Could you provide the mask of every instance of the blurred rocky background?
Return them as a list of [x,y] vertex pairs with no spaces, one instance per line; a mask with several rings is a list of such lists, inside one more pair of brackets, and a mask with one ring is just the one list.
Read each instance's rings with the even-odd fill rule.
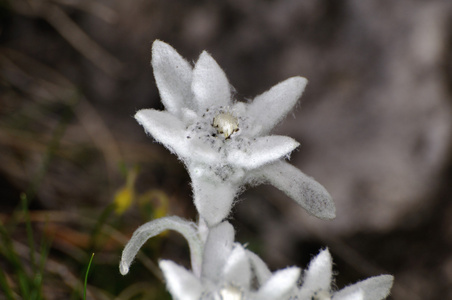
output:
[[[46,299],[64,299],[78,288],[90,250],[96,252],[88,296],[94,299],[132,299],[131,293],[141,294],[141,299],[161,299],[163,284],[153,262],[163,255],[187,264],[187,250],[183,239],[173,233],[162,237],[149,245],[148,259],[133,265],[138,271],[123,279],[116,270],[121,247],[136,227],[151,218],[170,213],[191,219],[195,218],[188,176],[181,163],[160,145],[153,142],[132,118],[139,108],[162,108],[149,63],[152,40],[160,39],[172,45],[187,59],[195,62],[202,49],[209,51],[225,71],[240,100],[250,99],[290,76],[299,75],[308,78],[309,84],[296,111],[277,128],[278,133],[293,137],[302,144],[291,157],[291,162],[323,184],[336,200],[337,218],[330,222],[315,220],[283,194],[271,187],[252,188],[241,196],[230,219],[238,229],[238,239],[263,256],[273,269],[296,264],[304,267],[321,248],[329,247],[336,263],[337,287],[374,275],[389,273],[396,277],[391,299],[452,299],[452,2],[443,0],[420,1],[248,0],[202,1],[164,0],[1,0],[0,5],[0,218],[4,224],[15,223],[10,236],[20,257],[27,261],[24,222],[18,215],[21,192],[27,194],[29,213],[36,240],[47,239],[52,241],[45,272],[43,294]],[[16,290],[14,269],[3,252],[0,262],[8,281]],[[138,269],[144,263],[152,273]],[[101,231],[103,239],[93,241]]]

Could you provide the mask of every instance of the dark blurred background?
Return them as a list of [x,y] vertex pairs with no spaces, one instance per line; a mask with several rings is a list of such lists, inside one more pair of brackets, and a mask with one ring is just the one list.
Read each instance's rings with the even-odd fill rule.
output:
[[[170,233],[149,241],[143,260],[135,264],[130,275],[121,278],[117,265],[122,247],[137,226],[153,218],[169,214],[195,220],[188,175],[179,161],[160,145],[153,142],[133,119],[134,112],[142,108],[163,109],[149,64],[151,43],[157,38],[169,43],[192,63],[205,48],[224,69],[240,100],[251,99],[287,77],[301,75],[310,80],[300,105],[275,131],[294,138],[302,144],[291,156],[291,162],[323,184],[331,193],[336,203],[337,217],[334,221],[320,221],[310,216],[275,188],[264,186],[250,189],[240,197],[230,221],[237,227],[237,239],[261,255],[273,270],[295,264],[304,267],[321,248],[328,247],[333,255],[338,287],[375,275],[386,273],[395,275],[392,299],[452,299],[452,2],[441,0],[422,1],[246,0],[208,1],[160,0],[1,0],[0,8],[0,217],[7,230],[3,237],[10,240],[28,273],[30,245],[49,241],[50,247],[43,273],[43,297],[47,299],[76,299],[91,251],[96,253],[90,276],[88,297],[96,299],[167,299],[154,263],[163,256],[188,266],[187,246],[180,236]],[[19,294],[16,267],[2,249],[0,264],[13,291]],[[26,242],[27,223],[31,224],[34,235],[32,244]]]

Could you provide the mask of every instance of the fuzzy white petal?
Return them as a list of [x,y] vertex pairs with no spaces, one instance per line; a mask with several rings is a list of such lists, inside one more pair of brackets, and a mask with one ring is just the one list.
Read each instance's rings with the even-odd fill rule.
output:
[[211,227],[204,248],[204,252],[202,270],[202,277],[210,280],[214,282],[219,283],[221,279],[222,272],[227,260],[231,253],[234,241],[235,232],[231,224],[227,222],[223,222],[214,227]]
[[223,271],[223,276],[225,283],[229,284],[233,286],[242,288],[244,290],[249,290],[251,282],[251,273],[250,262],[246,253],[246,251],[240,244],[236,244],[226,262]]
[[239,149],[234,148],[229,151],[227,159],[230,164],[247,169],[254,169],[275,161],[287,155],[297,147],[300,144],[290,137],[282,136],[266,136],[256,138],[248,145],[243,146]]
[[203,140],[199,139],[192,139],[189,141],[187,141],[187,146],[186,150],[189,154],[189,161],[196,163],[201,163],[209,165],[215,165],[221,160],[221,156],[217,149],[212,148],[210,145]]
[[184,135],[185,131],[185,126],[178,118],[167,112],[150,109],[143,109],[136,112],[135,118],[138,122],[138,123],[144,127],[146,132],[153,136],[154,139],[161,143],[171,151],[181,157],[185,157],[188,156],[186,139]]
[[296,284],[298,279],[300,275],[300,269],[296,267],[291,267],[275,272],[270,278],[259,290],[255,298],[261,300],[284,299],[288,298],[288,295],[296,288]]
[[362,291],[364,295],[363,299],[370,300],[381,300],[386,298],[390,294],[390,290],[392,286],[393,282],[393,276],[389,275],[382,275],[369,278],[347,287],[335,293],[332,299],[335,300],[342,300],[349,299],[348,296],[358,291]]
[[193,106],[191,102],[193,97],[191,89],[192,75],[192,68],[188,62],[178,54],[176,50],[169,45],[161,41],[157,40],[153,43],[152,50],[152,60],[151,62],[153,67],[155,80],[161,97],[161,100],[168,112],[177,116],[180,116],[180,110],[185,107]]
[[175,300],[199,300],[201,296],[203,291],[203,287],[199,279],[191,273],[191,272],[169,260],[163,260],[158,263],[163,272],[167,285],[168,289]]
[[302,94],[307,83],[306,79],[302,77],[292,77],[274,86],[266,92],[256,97],[248,106],[248,116],[252,119],[255,126],[254,135],[262,135],[266,134],[283,119],[294,106]]
[[316,257],[312,259],[307,270],[305,271],[303,283],[300,289],[299,293],[299,297],[302,299],[311,295],[315,292],[321,290],[329,292],[331,287],[332,275],[332,258],[328,250],[326,249],[319,253]]
[[355,291],[339,297],[335,297],[337,296],[335,294],[332,299],[335,300],[368,300],[372,298],[366,298],[364,292],[361,290],[357,290]]
[[271,272],[265,263],[259,256],[252,252],[248,250],[246,250],[251,264],[251,266],[256,277],[257,281],[258,284],[261,285],[268,280],[271,276]]
[[204,111],[206,109],[213,106],[227,106],[231,104],[231,95],[229,83],[225,74],[215,60],[205,51],[203,51],[194,67],[193,75],[192,90],[195,96],[195,101],[197,101],[198,107],[198,112]]
[[324,187],[312,178],[306,175],[295,167],[284,161],[277,161],[277,162],[264,166],[250,173],[248,180],[251,184],[258,184],[264,182],[271,184],[285,193],[300,205],[309,213],[321,219],[329,220],[335,218],[335,205],[330,195]]
[[[203,172],[199,169],[194,170],[189,170],[192,181],[193,192],[194,196],[194,203],[199,214],[207,222],[208,226],[212,226],[221,222],[229,215],[232,207],[234,198],[238,190],[237,186],[228,182],[222,182],[213,178],[211,179],[204,175],[197,175],[196,172]],[[212,177],[216,177],[214,174]]]
[[201,264],[202,256],[202,244],[200,239],[197,234],[196,227],[194,223],[187,221],[175,216],[171,216],[169,217],[165,217],[148,222],[139,227],[133,234],[131,238],[123,250],[120,265],[120,271],[123,276],[128,273],[130,265],[143,244],[150,238],[155,236],[166,230],[174,230],[183,235],[189,244],[192,261],[192,266],[197,273]]

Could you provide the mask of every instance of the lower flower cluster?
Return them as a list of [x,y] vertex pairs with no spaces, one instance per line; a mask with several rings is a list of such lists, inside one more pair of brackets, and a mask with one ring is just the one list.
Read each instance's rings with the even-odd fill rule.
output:
[[370,278],[347,287],[339,291],[334,291],[332,287],[333,277],[331,256],[328,249],[322,250],[317,256],[313,258],[307,269],[303,271],[297,267],[289,267],[272,273],[267,266],[257,255],[238,243],[234,243],[234,229],[230,223],[224,222],[210,228],[203,224],[195,224],[177,217],[165,217],[147,223],[138,228],[126,246],[123,252],[120,265],[120,270],[123,275],[127,274],[131,263],[141,247],[147,240],[163,231],[170,229],[178,232],[186,238],[190,247],[192,270],[190,271],[169,260],[160,260],[160,265],[167,283],[168,289],[175,300],[325,300],[329,299],[340,300],[354,300],[365,299],[378,300],[383,299],[388,295],[392,285],[393,277],[389,275],[384,275]]
[[213,227],[207,227],[204,223],[196,224],[177,217],[165,217],[147,223],[138,228],[126,246],[123,252],[120,265],[120,270],[123,275],[127,274],[131,263],[142,245],[150,238],[165,230],[171,229],[181,233],[187,240],[190,246],[192,270],[188,270],[169,260],[161,260],[159,264],[167,283],[167,288],[175,300],[326,300],[330,299],[339,300],[356,300],[363,299],[380,300],[388,296],[394,278],[389,275],[376,276],[357,283],[335,292],[332,287],[333,277],[331,255],[327,249],[321,251],[317,256],[313,258],[308,268],[304,271],[297,267],[289,267],[272,273],[264,262],[254,253],[234,241],[235,232],[231,224],[227,222],[223,222]]

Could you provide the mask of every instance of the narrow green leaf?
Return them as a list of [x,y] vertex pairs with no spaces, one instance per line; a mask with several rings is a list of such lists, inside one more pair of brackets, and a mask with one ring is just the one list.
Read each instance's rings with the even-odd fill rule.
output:
[[1,270],[0,271],[0,285],[5,294],[7,300],[15,300],[17,299],[14,297],[14,295],[13,291],[11,287],[8,283],[5,273]]
[[93,260],[94,254],[95,253],[92,253],[87,269],[85,276],[84,287],[83,299],[86,300],[86,295],[87,283],[89,271]]

